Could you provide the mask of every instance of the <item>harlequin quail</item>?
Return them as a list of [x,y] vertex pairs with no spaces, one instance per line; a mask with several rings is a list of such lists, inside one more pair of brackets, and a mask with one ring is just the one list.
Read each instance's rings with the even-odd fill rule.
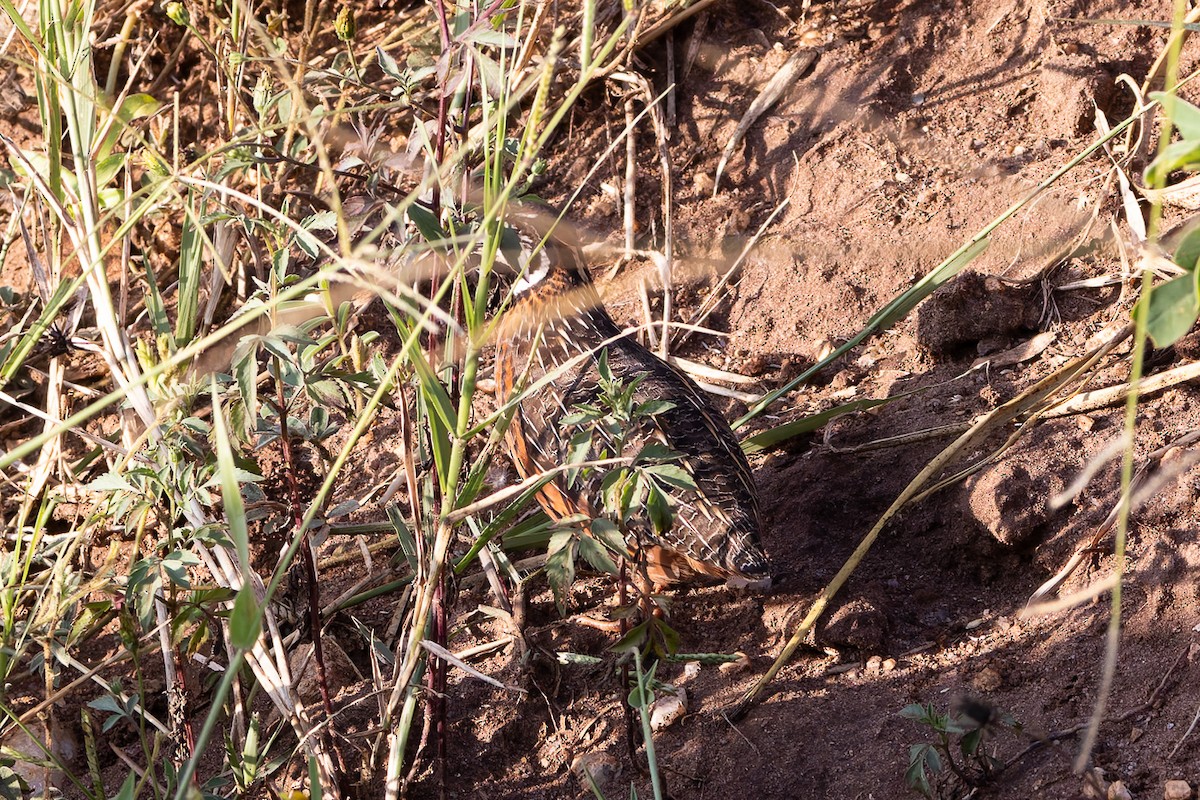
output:
[[[769,566],[759,541],[760,518],[752,475],[747,461],[728,424],[687,376],[646,350],[631,335],[620,330],[605,309],[576,248],[562,225],[549,237],[543,236],[546,225],[517,220],[521,243],[519,257],[510,252],[507,260],[515,274],[511,302],[498,327],[496,386],[500,402],[508,402],[519,386],[532,387],[519,402],[505,437],[508,453],[522,479],[567,464],[572,433],[561,421],[579,407],[597,403],[601,391],[599,365],[602,353],[615,379],[635,386],[633,404],[654,400],[669,401],[670,408],[647,419],[626,442],[623,456],[635,456],[648,441],[656,440],[679,455],[678,463],[690,476],[696,487],[673,490],[673,526],[657,533],[645,509],[631,515],[625,526],[627,541],[647,566],[647,575],[658,587],[704,576],[758,584],[768,578]],[[601,507],[602,471],[596,470],[571,482],[561,472],[541,490],[538,500],[548,515],[557,520],[580,513],[593,520]]]

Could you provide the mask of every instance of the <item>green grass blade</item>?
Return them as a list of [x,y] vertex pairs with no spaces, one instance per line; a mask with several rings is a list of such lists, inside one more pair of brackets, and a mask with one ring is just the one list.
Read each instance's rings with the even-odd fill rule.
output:
[[200,287],[205,239],[198,210],[189,201],[183,224],[179,258],[175,335],[176,345],[183,345],[195,336],[200,298]]
[[868,398],[857,400],[762,431],[742,441],[741,446],[748,455],[761,452],[784,441],[819,429],[834,419],[847,414],[869,410],[889,403],[907,395],[898,395],[893,397],[880,399]]
[[732,427],[736,430],[755,418],[778,399],[809,379],[820,370],[874,334],[908,313],[930,293],[968,264],[986,248],[989,235],[1062,177],[1128,129],[1145,114],[1159,105],[1155,101],[1140,107],[1130,116],[1107,132],[1024,195],[977,233],[936,268],[874,315],[860,332],[825,358],[780,388],[771,392],[733,423]]
[[958,251],[904,292],[874,314],[861,330],[827,356],[781,387],[768,394],[732,425],[735,430],[759,415],[775,401],[809,379],[820,371],[876,333],[886,329],[902,318],[939,287],[964,268],[987,248],[990,239],[985,235],[961,247]]

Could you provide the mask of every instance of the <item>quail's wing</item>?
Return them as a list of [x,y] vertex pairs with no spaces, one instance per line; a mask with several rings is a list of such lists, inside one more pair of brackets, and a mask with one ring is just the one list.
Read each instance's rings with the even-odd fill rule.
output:
[[655,417],[654,436],[680,455],[680,465],[696,483],[695,491],[678,490],[672,495],[678,504],[672,529],[653,537],[669,548],[673,548],[701,564],[741,572],[758,572],[767,568],[758,540],[759,520],[756,494],[749,464],[729,426],[689,378],[632,341],[626,340],[609,349],[609,364],[617,377],[643,376],[635,394],[635,401],[666,400],[674,406]]

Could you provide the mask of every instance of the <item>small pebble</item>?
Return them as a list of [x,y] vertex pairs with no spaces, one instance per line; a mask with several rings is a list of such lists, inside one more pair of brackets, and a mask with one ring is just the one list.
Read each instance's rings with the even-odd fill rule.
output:
[[1122,781],[1118,780],[1109,785],[1107,796],[1107,800],[1132,800],[1132,795],[1130,791]]
[[821,31],[811,28],[802,33],[800,37],[799,43],[801,47],[813,48],[818,47],[824,43],[825,36]]
[[888,658],[883,660],[882,665],[882,669],[885,673],[893,671],[897,667],[897,662],[895,658]]
[[866,667],[866,671],[870,674],[876,674],[882,672],[882,658],[877,655],[876,656],[872,656],[867,660]]
[[979,672],[973,679],[973,684],[976,689],[982,692],[993,692],[1001,688],[1003,682],[1002,677],[996,669],[990,667],[986,667]]
[[671,725],[683,717],[687,710],[687,695],[684,689],[678,688],[674,694],[662,694],[652,705],[650,725],[652,730],[657,732]]
[[1186,780],[1170,780],[1166,782],[1163,793],[1163,800],[1190,800],[1192,797],[1192,788]]
[[735,674],[748,668],[752,665],[747,655],[743,652],[738,651],[733,654],[739,657],[737,661],[723,663],[719,666],[719,670],[724,674],[729,675]]
[[570,768],[580,781],[587,785],[586,776],[590,774],[593,781],[602,788],[613,782],[621,770],[614,757],[603,751],[594,751],[576,756],[571,763]]
[[1108,784],[1105,779],[1104,772],[1102,768],[1097,767],[1092,769],[1089,778],[1085,781],[1082,796],[1086,798],[1093,798],[1096,800],[1104,800],[1107,796],[1107,790]]

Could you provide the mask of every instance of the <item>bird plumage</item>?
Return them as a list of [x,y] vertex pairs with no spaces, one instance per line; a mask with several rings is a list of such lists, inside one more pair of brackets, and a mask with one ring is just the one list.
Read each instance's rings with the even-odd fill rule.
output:
[[[626,521],[626,536],[645,558],[651,579],[658,585],[685,581],[697,575],[758,581],[768,576],[768,563],[759,542],[759,512],[751,469],[729,425],[688,377],[641,346],[630,333],[623,333],[608,315],[575,248],[560,239],[524,235],[520,254],[512,268],[520,273],[514,285],[512,302],[498,328],[496,383],[500,400],[506,403],[521,386],[534,387],[520,400],[505,436],[508,453],[523,479],[567,463],[572,432],[562,420],[582,405],[595,405],[601,393],[599,363],[602,352],[614,378],[627,384],[637,381],[632,400],[638,405],[653,400],[670,402],[670,408],[638,422],[639,428],[626,440],[624,456],[633,457],[647,441],[657,440],[679,454],[679,465],[692,477],[695,489],[673,489],[674,523],[669,530],[656,532],[644,509]],[[600,512],[601,473],[594,471],[571,482],[560,473],[541,490],[538,501],[552,518],[561,519],[578,513],[594,519]]]

